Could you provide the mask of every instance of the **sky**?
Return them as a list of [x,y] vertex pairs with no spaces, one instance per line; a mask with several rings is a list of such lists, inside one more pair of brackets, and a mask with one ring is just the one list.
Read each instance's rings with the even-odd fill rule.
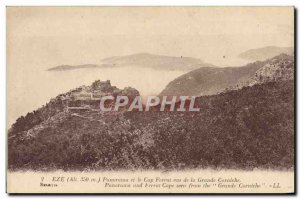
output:
[[[236,65],[229,59],[246,50],[267,46],[278,46],[287,47],[293,45],[294,32],[293,7],[158,7],[40,7],[9,7],[7,11],[7,38],[8,54],[14,58],[8,60],[10,65],[16,66],[21,64],[25,67],[47,68],[63,64],[75,64],[100,63],[102,58],[145,52],[164,55],[177,56],[187,56],[199,58],[206,62],[222,66]],[[228,57],[228,60],[219,59],[224,56]]]

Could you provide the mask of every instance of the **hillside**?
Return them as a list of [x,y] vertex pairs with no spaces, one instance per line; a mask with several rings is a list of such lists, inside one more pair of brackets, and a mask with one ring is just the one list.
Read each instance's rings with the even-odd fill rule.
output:
[[179,70],[188,71],[205,66],[212,66],[204,63],[199,59],[188,57],[179,57],[165,56],[146,53],[139,53],[135,54],[126,56],[119,56],[102,59],[99,65],[92,64],[80,65],[64,65],[53,67],[48,69],[48,71],[57,71],[72,70],[84,68],[104,68],[133,66],[143,68],[150,68],[160,70]]
[[[246,65],[242,67],[226,67],[222,68],[218,67],[206,67],[197,69],[187,73],[177,78],[169,83],[160,95],[192,95],[196,96],[211,95],[219,93],[228,90],[238,89],[244,86],[250,86],[257,83],[261,83],[261,81],[256,77],[261,76],[262,70],[266,71],[269,66],[272,65],[272,70],[277,71],[287,71],[282,73],[276,71],[276,75],[280,76],[289,76],[293,78],[292,72],[294,65],[294,57],[283,54],[272,58],[265,61],[259,61],[252,63]],[[275,72],[268,75],[275,75]],[[289,78],[281,78],[284,79],[291,79]],[[285,69],[290,68],[287,70]]]
[[[277,82],[268,82],[216,95],[200,97],[196,102],[201,108],[200,112],[123,112],[103,113],[91,109],[81,112],[65,111],[59,98],[54,99],[43,112],[39,111],[38,117],[36,112],[17,121],[9,133],[8,146],[8,169],[13,170],[54,170],[58,169],[69,170],[82,170],[159,169],[167,170],[174,169],[210,168],[252,169],[256,168],[263,169],[289,169],[294,167],[294,88],[293,81],[279,81]],[[30,118],[39,118],[39,122],[29,125]],[[100,84],[94,83],[97,88]]]
[[[58,120],[60,123],[68,115],[75,113],[76,115],[76,111],[84,111],[89,110],[93,111],[98,110],[99,106],[99,102],[102,96],[111,95],[115,96],[120,95],[125,95],[129,97],[139,96],[139,93],[136,89],[129,87],[124,88],[123,90],[111,85],[109,80],[103,82],[97,79],[92,85],[88,86],[83,85],[83,86],[73,89],[66,93],[61,94],[56,97],[52,99],[45,105],[38,109],[28,113],[24,116],[19,117],[9,130],[9,138],[21,136],[33,136],[38,131],[42,130],[46,126],[50,126]],[[75,108],[83,108],[78,110]]]
[[241,57],[241,58],[253,61],[261,61],[272,58],[273,57],[283,53],[284,54],[290,55],[293,56],[294,52],[294,48],[292,47],[285,47],[267,46],[269,47],[265,47],[256,49],[251,49],[240,54],[239,57]]

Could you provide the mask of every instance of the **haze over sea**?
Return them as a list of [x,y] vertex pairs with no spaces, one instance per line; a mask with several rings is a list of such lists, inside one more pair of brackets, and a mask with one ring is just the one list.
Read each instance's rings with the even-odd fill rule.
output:
[[[8,118],[8,128],[14,123],[16,119],[22,115],[25,116],[27,112],[31,112],[44,105],[51,99],[62,93],[64,93],[70,90],[83,85],[91,85],[92,82],[99,79],[102,81],[110,80],[112,85],[122,89],[129,86],[138,90],[142,96],[152,95],[156,95],[160,93],[170,81],[174,80],[177,77],[189,71],[185,70],[168,71],[164,70],[157,70],[149,68],[142,68],[135,66],[130,67],[102,68],[92,68],[58,71],[48,71],[44,69],[34,68],[30,70],[23,70],[23,74],[18,81],[23,83],[12,84],[13,88],[13,92],[10,92],[16,103],[16,106],[11,107],[12,111]],[[229,64],[235,61],[229,60]]]

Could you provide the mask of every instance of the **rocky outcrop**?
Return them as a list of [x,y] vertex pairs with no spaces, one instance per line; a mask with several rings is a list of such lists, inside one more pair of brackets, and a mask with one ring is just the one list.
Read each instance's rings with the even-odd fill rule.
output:
[[257,83],[263,83],[273,81],[278,81],[293,80],[294,78],[294,57],[283,54],[280,55],[275,57],[257,71],[254,78]]

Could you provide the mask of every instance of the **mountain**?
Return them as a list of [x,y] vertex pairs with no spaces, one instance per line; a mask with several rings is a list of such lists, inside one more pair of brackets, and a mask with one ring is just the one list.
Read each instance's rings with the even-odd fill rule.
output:
[[291,55],[291,57],[294,53],[294,48],[292,47],[280,47],[272,46],[268,46],[266,47],[254,49],[251,49],[240,54],[239,57],[245,59],[253,61],[261,61],[272,58],[273,57],[283,53],[284,54]]
[[[99,102],[101,97],[109,95],[117,96],[119,95],[123,95],[130,97],[138,96],[139,92],[135,89],[130,87],[125,87],[123,90],[111,85],[109,80],[105,81],[96,80],[89,86],[83,86],[73,89],[66,93],[61,94],[52,99],[44,106],[27,114],[24,118],[24,116],[19,117],[9,130],[9,135],[14,137],[22,134],[28,136],[34,136],[31,132],[38,131],[46,126],[44,124],[49,124],[55,120],[59,119],[61,121],[63,117],[67,115],[72,116],[69,114],[64,113],[70,113],[69,111],[75,110],[76,112],[77,108],[75,107],[80,107],[84,110],[91,109],[99,109]],[[79,111],[82,109],[78,109]]]
[[83,68],[91,68],[114,67],[121,67],[132,66],[144,68],[150,68],[160,70],[182,70],[187,71],[191,70],[205,66],[211,66],[213,65],[203,63],[200,59],[189,57],[177,57],[157,55],[146,53],[141,53],[125,56],[118,56],[114,57],[106,58],[102,60],[100,65],[89,64],[83,65],[77,65],[73,66],[69,65],[64,65],[58,66],[48,69],[48,71],[56,71],[71,70]]
[[[166,87],[159,95],[176,95],[199,96],[216,94],[222,92],[226,90],[238,89],[244,86],[250,86],[257,83],[262,82],[256,77],[261,76],[267,76],[262,71],[269,71],[270,65],[273,72],[269,72],[268,75],[277,75],[276,79],[281,77],[278,76],[290,76],[288,77],[282,77],[282,79],[292,79],[289,77],[293,76],[293,72],[294,58],[291,56],[282,54],[271,59],[264,61],[257,61],[253,63],[248,64],[242,67],[227,67],[223,68],[215,67],[205,67],[194,70],[183,75],[170,82]],[[281,70],[282,72],[278,72]]]
[[108,67],[108,65],[103,65],[105,64],[100,65],[90,64],[85,64],[81,65],[62,65],[54,67],[47,69],[49,71],[61,71],[72,70],[76,69],[91,68],[95,68]]
[[136,66],[156,69],[163,70],[192,70],[200,67],[205,64],[199,59],[194,58],[190,57],[177,57],[167,56],[157,55],[146,53],[138,53],[140,54],[136,54],[125,56],[120,56],[107,58],[102,60],[103,63],[107,64],[111,64],[115,66]]
[[[17,119],[8,132],[8,170],[35,170],[39,171],[64,170],[68,171],[105,170],[175,170],[212,168],[213,169],[236,169],[241,170],[268,169],[285,170],[294,168],[294,126],[295,122],[294,97],[294,57],[282,54],[271,59],[261,62],[257,62],[238,68],[220,68],[208,67],[195,70],[174,81],[182,83],[182,95],[207,93],[218,90],[223,92],[198,97],[195,101],[195,105],[200,108],[200,112],[163,111],[126,111],[126,107],[120,111],[102,112],[99,108],[99,102],[102,97],[107,95],[120,96],[127,96],[131,100],[140,93],[135,89],[128,87],[122,90],[110,84],[110,81],[95,81],[91,86],[82,86],[54,98],[43,107]],[[234,85],[238,82],[242,84],[231,90],[223,90],[229,85]],[[107,106],[114,106],[110,102]],[[218,87],[219,82],[223,87]]]
[[[198,112],[162,112],[158,111],[138,112],[117,112],[105,113],[92,109],[66,111],[61,97],[57,97],[42,110],[35,111],[24,118],[20,118],[9,131],[8,138],[8,169],[13,170],[56,170],[61,169],[69,171],[104,170],[124,170],[157,169],[161,170],[214,168],[219,169],[236,169],[251,170],[255,168],[260,169],[292,169],[294,164],[294,88],[293,81],[268,82],[211,96],[205,96],[198,98],[195,103],[202,109]],[[81,100],[76,103],[79,107],[90,102]]]

